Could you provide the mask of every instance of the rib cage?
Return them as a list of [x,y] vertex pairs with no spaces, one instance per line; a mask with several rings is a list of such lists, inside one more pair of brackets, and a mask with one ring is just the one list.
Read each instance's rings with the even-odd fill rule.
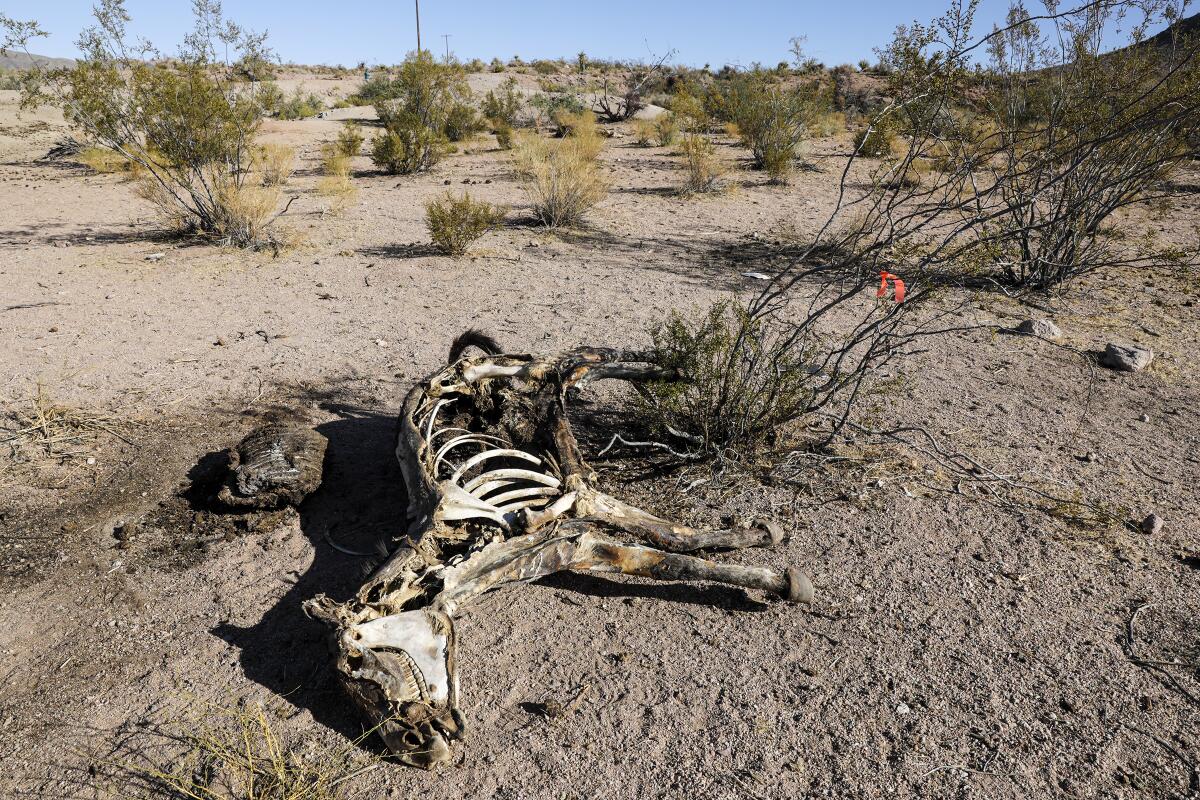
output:
[[462,398],[453,396],[437,399],[423,416],[418,417],[418,428],[424,435],[424,453],[430,473],[439,484],[446,499],[441,512],[442,519],[449,521],[484,520],[492,522],[506,530],[511,530],[515,513],[523,509],[539,510],[562,494],[562,481],[550,459],[517,448],[506,438],[442,422],[445,417],[452,419],[455,407]]

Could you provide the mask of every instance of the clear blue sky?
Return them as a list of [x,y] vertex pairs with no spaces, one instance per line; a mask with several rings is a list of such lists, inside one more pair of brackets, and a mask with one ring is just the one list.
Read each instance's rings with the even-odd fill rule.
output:
[[[572,58],[580,49],[597,58],[640,59],[674,48],[678,51],[674,63],[748,66],[754,60],[771,65],[788,58],[790,36],[806,35],[809,55],[830,65],[874,58],[873,48],[887,43],[896,25],[917,19],[927,21],[945,12],[948,0],[888,1],[884,0],[526,0],[421,0],[422,45],[441,55],[444,34],[451,34],[450,48],[459,58]],[[269,30],[271,44],[285,61],[332,64],[395,63],[416,46],[412,0],[223,0],[227,17],[256,30]],[[92,0],[2,0],[3,12],[20,19],[36,18],[52,36],[37,42],[34,51],[48,56],[73,56],[75,36],[90,20]],[[133,32],[171,53],[190,24],[190,0],[128,0]],[[1007,0],[984,0],[977,23],[982,31],[1004,16]]]

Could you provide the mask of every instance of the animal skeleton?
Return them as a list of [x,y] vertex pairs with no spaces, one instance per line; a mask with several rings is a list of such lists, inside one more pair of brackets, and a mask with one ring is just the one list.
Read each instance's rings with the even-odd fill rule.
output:
[[[451,759],[451,742],[463,734],[456,670],[457,647],[453,619],[466,604],[490,589],[566,570],[621,573],[664,580],[706,580],[766,591],[794,602],[810,602],[813,588],[804,573],[722,564],[684,553],[705,549],[779,544],[785,536],[775,523],[763,521],[733,530],[701,531],[670,523],[597,490],[595,473],[585,464],[565,413],[566,395],[593,380],[615,378],[634,382],[674,377],[641,353],[586,347],[547,356],[500,354],[492,339],[470,330],[455,342],[448,366],[418,384],[407,394],[399,422],[397,453],[408,492],[407,535],[349,602],[339,604],[321,595],[305,604],[308,611],[332,626],[338,669],[346,686],[398,760],[428,769]],[[459,358],[472,344],[485,351],[485,356]]]

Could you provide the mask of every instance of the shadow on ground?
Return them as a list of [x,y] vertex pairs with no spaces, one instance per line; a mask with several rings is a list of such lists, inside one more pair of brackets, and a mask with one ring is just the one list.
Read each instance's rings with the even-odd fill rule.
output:
[[252,626],[219,625],[213,633],[241,649],[241,663],[246,676],[311,713],[315,720],[352,739],[360,738],[364,728],[336,679],[325,626],[305,615],[302,603],[322,593],[341,601],[350,598],[380,559],[380,555],[358,556],[337,551],[330,542],[355,552],[376,553],[378,544],[396,536],[404,518],[406,499],[402,478],[394,456],[395,414],[327,401],[322,407],[338,416],[316,429],[329,440],[322,486],[299,508],[301,529],[314,545],[315,555],[309,568],[298,576],[292,587]]

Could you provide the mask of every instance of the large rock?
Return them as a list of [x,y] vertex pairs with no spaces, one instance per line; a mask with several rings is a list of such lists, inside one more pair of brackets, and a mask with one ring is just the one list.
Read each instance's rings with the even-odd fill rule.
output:
[[1108,343],[1100,361],[1105,366],[1118,371],[1133,372],[1141,371],[1150,365],[1154,358],[1154,352],[1150,349],[1131,345],[1129,346]]
[[1028,319],[1021,322],[1016,329],[1018,333],[1035,336],[1041,338],[1052,340],[1059,340],[1062,336],[1062,332],[1054,322],[1046,319]]

